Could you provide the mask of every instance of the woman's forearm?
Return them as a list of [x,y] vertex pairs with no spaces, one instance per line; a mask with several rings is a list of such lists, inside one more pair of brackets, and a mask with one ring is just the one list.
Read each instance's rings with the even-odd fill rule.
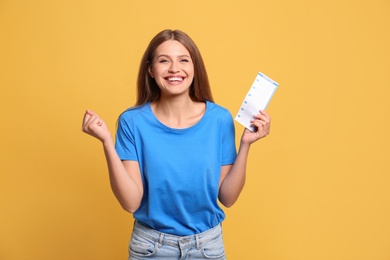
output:
[[111,187],[116,198],[124,209],[132,213],[138,209],[143,195],[143,185],[141,175],[139,168],[138,162],[134,161],[121,161],[115,149],[112,136],[105,122],[92,110],[86,110],[83,118],[82,131],[96,138],[102,142],[108,168]]
[[[107,141],[103,142],[104,151],[108,168],[111,187],[113,192],[123,209],[129,212],[133,213],[139,208],[143,194],[142,182],[140,178],[139,168],[137,162],[133,162],[134,166],[127,169],[124,164],[119,157],[116,151],[112,139]],[[139,182],[137,184],[136,178]]]
[[262,138],[268,135],[270,131],[270,125],[271,119],[269,115],[264,111],[260,111],[259,114],[255,115],[253,120],[251,121],[256,130],[253,132],[245,128],[241,138],[241,142],[239,150],[236,159],[234,163],[230,168],[226,167],[227,166],[222,167],[221,175],[221,179],[223,178],[220,183],[219,198],[224,205],[228,207],[232,206],[238,198],[243,188],[245,183],[246,173],[246,169],[247,161],[249,153],[250,145]]
[[248,144],[241,144],[235,161],[226,175],[224,179],[221,184],[219,192],[219,198],[221,202],[224,206],[229,207],[235,203],[239,196],[244,186],[246,177],[246,168],[249,151],[250,145]]

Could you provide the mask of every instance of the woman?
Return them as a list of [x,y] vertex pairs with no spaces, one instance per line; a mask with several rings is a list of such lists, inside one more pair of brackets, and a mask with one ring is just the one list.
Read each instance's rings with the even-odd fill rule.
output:
[[138,93],[136,105],[122,113],[119,118],[115,146],[112,137],[104,121],[94,111],[86,110],[83,121],[83,131],[97,138],[102,142],[107,162],[112,190],[123,208],[134,215],[135,223],[129,248],[129,259],[226,259],[222,236],[221,223],[226,216],[218,204],[218,199],[224,206],[229,207],[235,203],[245,183],[246,166],[250,144],[270,133],[270,116],[262,110],[255,116],[252,122],[256,129],[255,133],[245,129],[242,136],[238,153],[236,152],[233,120],[231,114],[225,109],[213,103],[206,70],[198,49],[189,36],[178,30],[164,30],[156,35],[148,45],[141,62],[137,84]]

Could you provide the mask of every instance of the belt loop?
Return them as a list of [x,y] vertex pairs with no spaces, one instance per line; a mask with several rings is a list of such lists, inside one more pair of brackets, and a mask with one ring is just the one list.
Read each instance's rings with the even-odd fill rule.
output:
[[198,234],[196,236],[195,234],[196,243],[196,247],[198,251],[200,248],[200,243],[201,245],[200,239]]
[[160,233],[159,242],[158,240],[159,244],[159,247],[160,249],[163,243],[164,234],[162,233]]

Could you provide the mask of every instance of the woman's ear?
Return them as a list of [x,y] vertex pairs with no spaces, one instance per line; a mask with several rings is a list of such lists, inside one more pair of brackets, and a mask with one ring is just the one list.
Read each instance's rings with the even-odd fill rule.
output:
[[150,66],[148,66],[148,70],[149,74],[152,78],[154,78],[154,74],[152,70],[152,67]]

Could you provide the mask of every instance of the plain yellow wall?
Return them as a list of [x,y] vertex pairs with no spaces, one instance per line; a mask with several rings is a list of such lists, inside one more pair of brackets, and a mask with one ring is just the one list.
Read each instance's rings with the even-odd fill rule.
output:
[[[24,0],[1,0],[0,5],[0,127],[0,260],[126,259],[128,242],[133,220],[131,215],[122,210],[110,190],[103,153],[99,142],[81,132],[81,120],[85,108],[95,109],[105,120],[113,132],[118,114],[134,103],[136,74],[140,58],[150,39],[160,30],[168,28],[184,30],[197,42],[207,66],[216,102],[226,107],[235,115],[257,72],[262,72],[281,83],[268,109],[273,119],[271,135],[252,147],[248,168],[247,184],[237,204],[228,210],[224,228],[227,255],[230,260],[254,259],[271,260],[390,260],[390,122],[390,4],[389,0],[355,1],[338,0],[320,1],[228,1],[199,0],[195,1],[162,1]],[[237,124],[237,141],[244,127]]]

